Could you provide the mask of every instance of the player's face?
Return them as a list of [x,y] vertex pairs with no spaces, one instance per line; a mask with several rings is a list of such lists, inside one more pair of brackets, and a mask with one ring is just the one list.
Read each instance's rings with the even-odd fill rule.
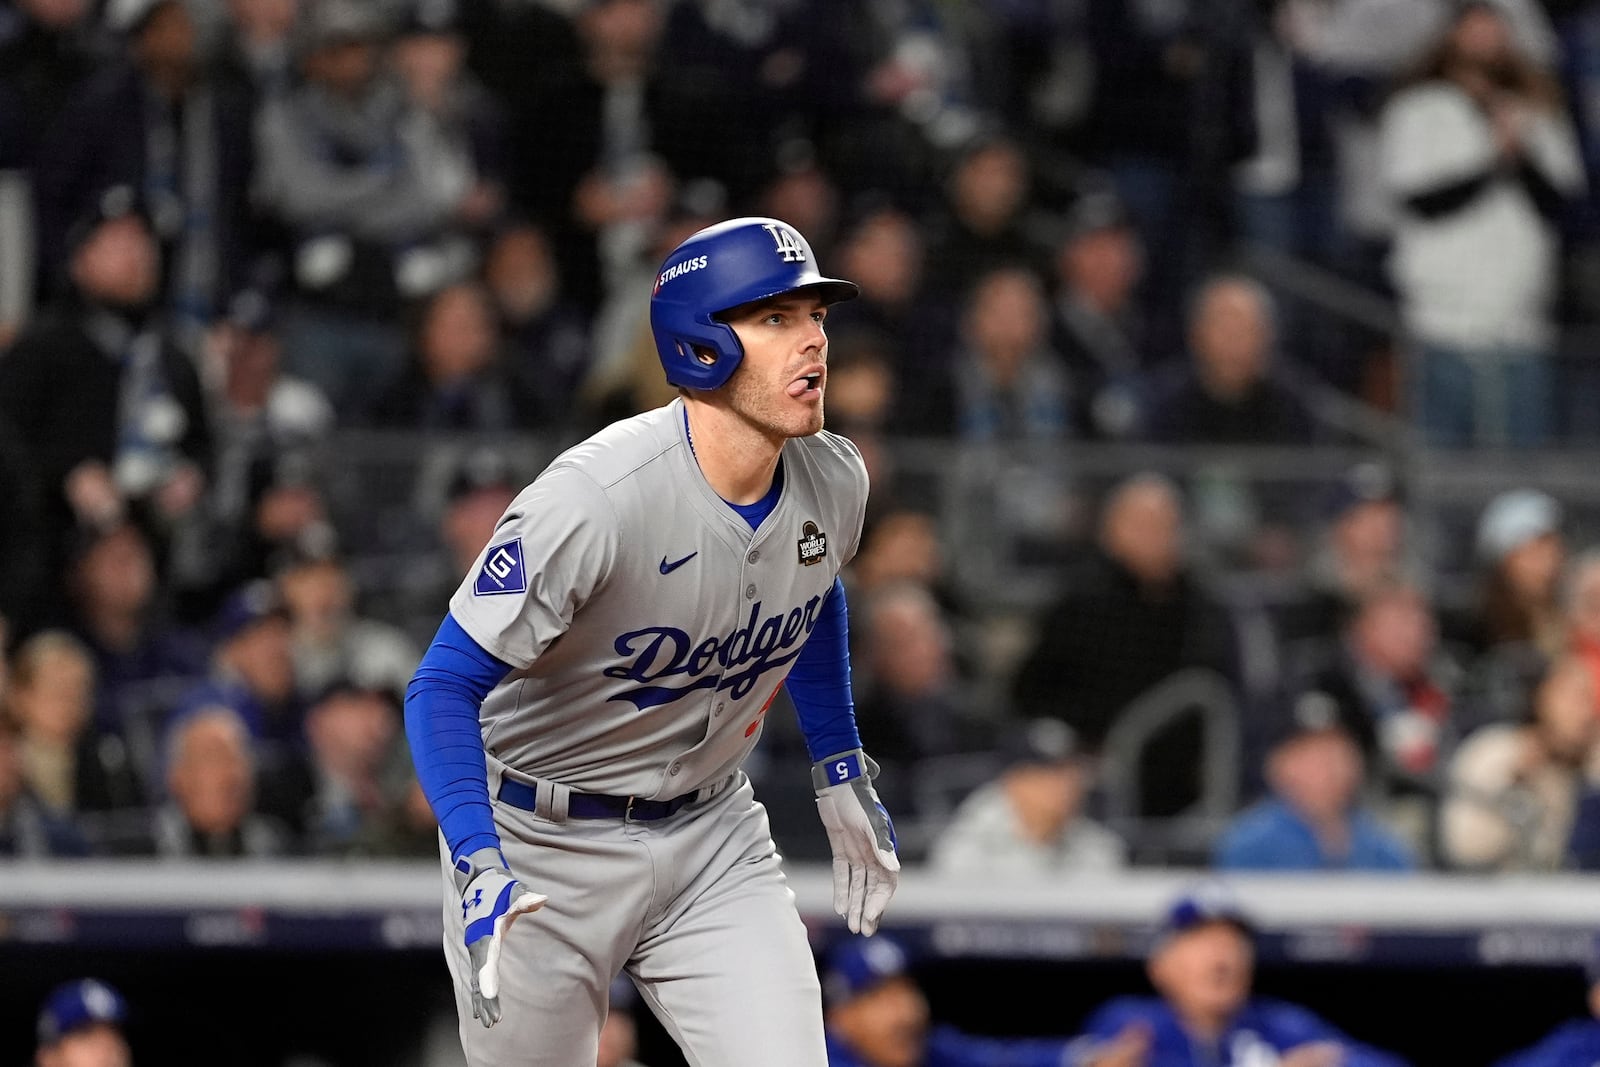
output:
[[823,397],[826,380],[827,340],[823,325],[828,308],[812,294],[796,293],[738,310],[728,320],[744,347],[744,357],[728,382],[728,402],[734,412],[771,437],[800,437],[817,433],[823,426]]
[[1242,1008],[1249,996],[1253,973],[1253,951],[1249,938],[1233,924],[1226,922],[1211,922],[1178,935],[1152,957],[1149,968],[1152,983],[1182,1017],[1216,1023],[1223,1022]]
[[71,1033],[50,1048],[39,1052],[37,1061],[40,1067],[127,1067],[131,1062],[128,1046],[118,1030],[108,1024],[98,1023]]
[[830,1016],[830,1024],[872,1067],[914,1067],[923,1061],[930,1010],[920,989],[907,977],[896,976],[834,1009]]

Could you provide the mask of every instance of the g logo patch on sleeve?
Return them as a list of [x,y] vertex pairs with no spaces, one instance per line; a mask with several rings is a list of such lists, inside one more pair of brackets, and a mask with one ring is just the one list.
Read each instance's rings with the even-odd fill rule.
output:
[[473,587],[474,595],[482,596],[525,593],[527,586],[520,537],[493,547],[489,550]]

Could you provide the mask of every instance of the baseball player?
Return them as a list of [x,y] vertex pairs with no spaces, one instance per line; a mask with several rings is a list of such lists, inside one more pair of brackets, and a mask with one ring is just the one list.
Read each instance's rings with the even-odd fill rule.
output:
[[898,867],[892,825],[871,784],[877,768],[861,749],[850,695],[845,595],[837,573],[857,550],[868,487],[861,455],[849,441],[822,430],[829,304],[856,296],[857,286],[819,274],[806,239],[780,220],[742,217],[695,233],[664,260],[651,301],[651,324],[667,379],[681,394],[667,406],[616,423],[560,456],[510,504],[462,586],[408,690],[405,722],[420,780],[442,828],[447,952],[469,1064],[517,1067],[594,1064],[609,983],[624,969],[691,1063],[705,1067],[824,1067],[819,981],[761,806],[741,769],[779,686],[788,685],[811,756],[818,806],[833,851],[834,903],[852,931],[873,932],[896,886]]

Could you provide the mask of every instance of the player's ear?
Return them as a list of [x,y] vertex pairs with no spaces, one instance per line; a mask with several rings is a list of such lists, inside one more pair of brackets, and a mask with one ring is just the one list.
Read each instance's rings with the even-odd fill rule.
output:
[[706,366],[711,366],[717,362],[717,355],[713,350],[706,346],[694,345],[692,348],[693,353],[698,362]]

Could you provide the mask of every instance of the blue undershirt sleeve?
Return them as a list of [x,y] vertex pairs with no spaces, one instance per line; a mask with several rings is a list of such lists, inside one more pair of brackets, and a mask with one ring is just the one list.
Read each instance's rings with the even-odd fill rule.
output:
[[500,848],[486,782],[487,770],[479,717],[481,704],[488,694],[512,669],[483,649],[447,614],[406,690],[405,728],[418,778],[455,859],[485,847]]
[[797,711],[800,729],[813,760],[818,761],[861,747],[855,716],[850,677],[847,603],[842,580],[837,579],[820,607],[814,627],[786,679],[786,685]]

